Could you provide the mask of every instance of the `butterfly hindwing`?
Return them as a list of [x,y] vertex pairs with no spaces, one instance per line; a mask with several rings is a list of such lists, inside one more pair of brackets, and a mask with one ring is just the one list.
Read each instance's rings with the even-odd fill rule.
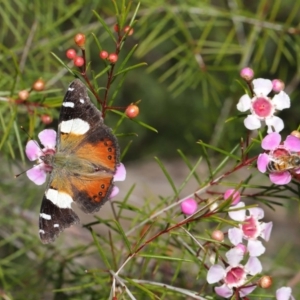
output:
[[[99,210],[102,205],[108,200],[113,188],[113,177],[119,162],[119,148],[117,140],[110,128],[105,125],[100,111],[94,105],[89,99],[86,88],[80,80],[76,79],[70,85],[63,101],[60,114],[57,139],[57,148],[56,153],[53,158],[53,168],[41,207],[40,224],[40,236],[43,242],[47,243],[53,241],[60,232],[71,225],[79,222],[79,218],[73,211],[71,205],[73,201],[86,213],[91,213]],[[50,220],[48,216],[52,216]]]
[[39,222],[39,232],[40,238],[43,243],[48,243],[53,242],[58,235],[66,228],[71,226],[71,225],[79,223],[80,221],[76,213],[70,208],[66,208],[62,209],[49,200],[44,195],[43,199],[40,213]]

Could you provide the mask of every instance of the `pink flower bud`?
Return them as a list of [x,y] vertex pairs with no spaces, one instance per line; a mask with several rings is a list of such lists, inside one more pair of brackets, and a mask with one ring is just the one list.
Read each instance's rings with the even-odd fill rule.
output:
[[273,81],[272,79],[273,91],[278,93],[282,91],[283,89],[284,91],[285,85],[283,81],[279,79],[274,79]]
[[224,199],[226,200],[230,198],[231,197],[232,197],[232,201],[231,205],[235,205],[240,202],[240,193],[234,189],[228,189],[224,194]]
[[224,239],[224,233],[222,231],[218,230],[214,230],[211,235],[212,239],[213,239],[217,241],[222,242]]
[[240,72],[240,76],[247,81],[251,81],[252,80],[254,76],[254,72],[251,68],[247,67],[243,68]]
[[188,215],[192,215],[197,209],[197,204],[196,200],[193,199],[193,198],[189,198],[185,200],[181,203],[181,209],[184,214]]

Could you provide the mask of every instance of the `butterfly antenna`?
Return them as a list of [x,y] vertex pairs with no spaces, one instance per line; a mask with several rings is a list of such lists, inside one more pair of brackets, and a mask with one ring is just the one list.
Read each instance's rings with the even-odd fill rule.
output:
[[14,178],[17,178],[22,175],[29,170],[26,170],[18,174],[14,175]]
[[25,170],[18,174],[14,175],[14,178],[17,178],[27,172],[27,171],[40,164],[42,162],[39,162],[36,164],[32,167],[31,167],[26,170]]
[[21,130],[25,131],[24,132],[29,138],[31,141],[33,139],[28,132],[23,126],[20,126]]

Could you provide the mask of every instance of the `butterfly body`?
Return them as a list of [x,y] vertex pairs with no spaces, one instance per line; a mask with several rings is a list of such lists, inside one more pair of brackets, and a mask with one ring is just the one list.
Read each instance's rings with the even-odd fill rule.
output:
[[105,125],[100,111],[94,105],[89,99],[86,88],[80,80],[76,79],[70,85],[63,101],[60,114],[56,144],[56,152],[52,151],[46,151],[40,158],[43,162],[45,166],[50,172],[50,177],[42,203],[41,207],[39,223],[40,230],[39,231],[40,237],[43,243],[53,242],[60,232],[73,224],[79,223],[79,219],[71,206],[74,201],[85,213],[93,213],[99,210],[102,205],[109,199],[113,188],[113,180],[116,169],[119,164],[119,148],[117,140],[110,128]]

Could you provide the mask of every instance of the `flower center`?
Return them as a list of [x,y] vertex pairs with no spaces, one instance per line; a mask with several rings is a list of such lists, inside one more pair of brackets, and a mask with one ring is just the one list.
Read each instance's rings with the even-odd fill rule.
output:
[[236,287],[240,286],[245,283],[246,274],[243,268],[238,266],[230,269],[228,271],[224,280],[227,285],[231,287]]
[[246,219],[243,223],[241,227],[243,231],[244,236],[247,238],[254,238],[256,239],[259,234],[256,219],[251,216],[250,217]]
[[279,147],[272,151],[272,157],[277,158],[283,156],[289,156],[291,153],[284,148],[280,148],[280,145]]
[[261,97],[257,97],[252,104],[252,108],[254,113],[259,117],[263,118],[267,117],[271,115],[273,110],[273,106],[271,102],[268,98]]

